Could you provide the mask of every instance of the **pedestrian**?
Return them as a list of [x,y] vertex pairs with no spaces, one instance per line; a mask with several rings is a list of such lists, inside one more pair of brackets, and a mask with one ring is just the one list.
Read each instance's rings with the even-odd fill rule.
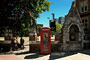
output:
[[16,39],[13,39],[12,42],[12,50],[16,50],[17,46],[16,41]]
[[15,40],[16,40],[16,46],[17,44],[16,49],[18,49],[19,42],[18,41],[17,36]]
[[20,42],[21,46],[21,49],[24,49],[24,40],[21,36]]

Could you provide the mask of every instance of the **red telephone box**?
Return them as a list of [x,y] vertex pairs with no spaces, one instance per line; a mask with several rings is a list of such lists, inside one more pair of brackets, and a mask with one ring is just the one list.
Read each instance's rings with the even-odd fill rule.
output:
[[43,54],[50,54],[51,52],[51,32],[49,27],[42,27],[41,30],[40,34],[41,36],[41,40],[40,47],[41,51],[39,51]]

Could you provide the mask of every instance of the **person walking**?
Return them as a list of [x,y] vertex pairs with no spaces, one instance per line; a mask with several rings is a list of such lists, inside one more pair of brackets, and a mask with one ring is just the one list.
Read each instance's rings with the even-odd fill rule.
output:
[[12,50],[16,50],[17,48],[17,46],[16,39],[13,39],[12,42]]
[[21,49],[24,49],[24,40],[21,36],[20,42],[21,46]]

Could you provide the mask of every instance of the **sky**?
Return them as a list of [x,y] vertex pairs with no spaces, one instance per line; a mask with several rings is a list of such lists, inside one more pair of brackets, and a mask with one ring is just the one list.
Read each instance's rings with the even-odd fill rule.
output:
[[[55,15],[55,18],[63,17],[68,14],[69,11],[71,7],[72,3],[74,0],[47,0],[49,1],[53,4],[50,5],[49,11],[46,11],[41,14],[40,13],[40,17],[36,19],[38,25],[39,24],[43,24],[44,27],[49,27],[49,20],[52,20],[52,13],[56,14]],[[48,19],[49,16],[50,19]]]

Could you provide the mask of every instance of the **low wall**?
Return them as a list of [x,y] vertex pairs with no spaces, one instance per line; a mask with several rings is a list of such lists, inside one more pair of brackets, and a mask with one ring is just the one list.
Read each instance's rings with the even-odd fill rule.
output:
[[[22,37],[23,38],[24,40],[24,45],[30,44],[29,43],[29,37]],[[4,37],[0,37],[0,41],[5,40]],[[21,37],[19,37],[17,37],[19,43],[20,43],[20,39]],[[16,38],[15,36],[14,38]]]

